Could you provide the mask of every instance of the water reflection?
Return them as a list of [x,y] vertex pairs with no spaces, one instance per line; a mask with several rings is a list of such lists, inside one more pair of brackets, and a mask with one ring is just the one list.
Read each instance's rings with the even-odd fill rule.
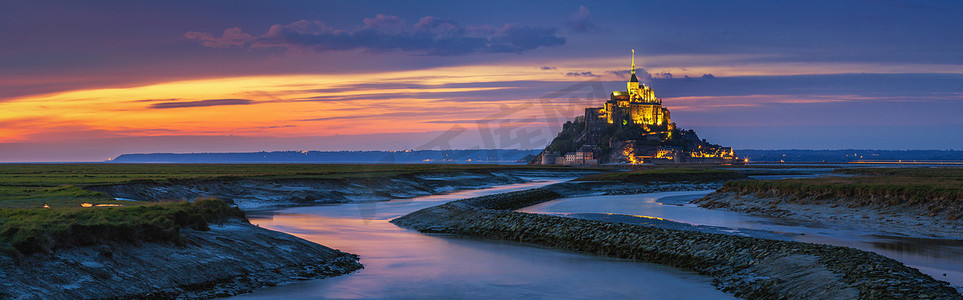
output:
[[963,258],[963,240],[951,240],[888,236],[880,235],[875,235],[878,240],[871,242],[876,248],[897,252],[918,254],[938,258]]
[[[661,222],[643,221],[651,225],[664,226],[669,228],[753,236],[762,238],[785,239],[850,247],[875,252],[902,262],[940,280],[949,282],[959,290],[963,289],[963,241],[904,237],[895,236],[883,232],[852,228],[840,225],[813,221],[762,217],[722,210],[709,210],[693,205],[691,201],[702,197],[712,191],[693,191],[689,192],[671,192],[628,195],[575,197],[560,199],[521,209],[521,212],[555,214],[621,222],[632,222],[631,215],[665,219]],[[618,214],[622,217],[599,217],[598,214]]]
[[592,298],[727,299],[734,298],[711,287],[711,278],[659,265],[633,262],[516,243],[471,239],[440,235],[427,235],[397,227],[387,221],[415,210],[457,199],[542,186],[554,182],[541,182],[395,201],[294,208],[271,212],[256,212],[251,214],[251,221],[259,226],[290,233],[335,248],[360,255],[365,268],[349,275],[321,280],[304,281],[282,286],[262,289],[237,298],[249,299],[308,298],[412,298],[416,299],[433,298]]

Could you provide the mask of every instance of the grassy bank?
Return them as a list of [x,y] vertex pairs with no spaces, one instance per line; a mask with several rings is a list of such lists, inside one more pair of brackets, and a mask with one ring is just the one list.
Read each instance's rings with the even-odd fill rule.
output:
[[203,200],[192,203],[158,203],[116,200],[103,193],[84,189],[89,186],[131,183],[171,183],[188,184],[195,181],[227,179],[247,179],[264,180],[356,178],[378,180],[406,174],[463,172],[483,172],[500,170],[572,169],[567,167],[420,164],[416,165],[386,164],[116,164],[0,164],[0,249],[9,254],[27,254],[77,246],[114,242],[177,242],[180,238],[179,229],[183,227],[206,229],[207,223],[229,217],[243,217],[243,213],[219,200]]
[[81,203],[137,205],[129,201],[117,201],[101,193],[84,190],[84,186],[116,184],[135,182],[181,183],[193,181],[236,178],[269,180],[296,179],[368,178],[375,179],[408,174],[458,172],[480,172],[498,170],[573,169],[569,167],[558,167],[511,165],[382,164],[0,164],[0,208],[38,208],[46,204],[52,208],[69,207],[79,207]]
[[465,172],[499,170],[573,169],[571,167],[553,166],[499,165],[425,164],[0,164],[0,186],[40,186],[113,184],[136,180],[208,179],[230,177],[237,177],[261,179],[312,178],[356,178],[379,177],[408,174],[446,172]]
[[734,192],[742,194],[755,194],[760,197],[773,196],[780,196],[797,203],[805,203],[823,201],[836,201],[839,205],[860,206],[882,205],[886,206],[905,205],[923,207],[934,215],[944,211],[952,221],[963,216],[963,168],[868,168],[866,169],[840,169],[835,172],[854,176],[760,181],[739,181],[727,182],[721,190],[723,192]]
[[179,242],[181,227],[188,227],[199,230],[207,230],[209,222],[221,222],[231,217],[244,219],[244,213],[238,209],[230,207],[219,199],[198,199],[192,203],[182,202],[159,203],[125,207],[110,207],[43,209],[0,209],[0,248],[7,254],[28,254],[78,246],[92,245],[110,242]]
[[619,172],[589,175],[576,179],[582,181],[614,181],[630,183],[672,182],[708,182],[726,180],[745,179],[746,175],[731,170],[713,169],[671,168],[663,168],[659,169],[653,169],[639,170],[627,172]]

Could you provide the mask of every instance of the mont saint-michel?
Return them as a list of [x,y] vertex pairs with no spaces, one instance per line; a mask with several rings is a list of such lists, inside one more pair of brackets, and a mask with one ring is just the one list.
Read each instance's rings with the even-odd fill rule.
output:
[[694,130],[683,130],[671,121],[669,108],[663,106],[663,99],[656,97],[652,87],[641,83],[636,75],[635,54],[633,49],[629,80],[624,91],[613,91],[610,95],[610,99],[600,107],[585,108],[585,114],[565,123],[561,132],[544,150],[529,163],[535,165],[592,165],[612,163],[617,164],[659,164],[698,163],[730,164],[740,162],[731,147],[723,147],[700,139]]
[[0,148],[0,299],[32,299],[701,299],[963,299],[963,88],[963,1],[500,1],[239,1],[235,0],[97,1],[0,1]]

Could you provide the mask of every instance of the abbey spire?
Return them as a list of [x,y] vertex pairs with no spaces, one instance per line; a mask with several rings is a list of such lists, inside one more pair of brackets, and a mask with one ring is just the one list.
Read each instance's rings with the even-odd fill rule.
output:
[[635,68],[636,70],[634,59],[634,49],[632,49],[631,68],[630,67],[631,77],[628,83],[627,81],[627,92],[630,96],[630,99],[640,99],[644,96],[639,92],[640,84],[638,79],[635,73]]
[[636,68],[634,60],[634,49],[632,49],[632,54],[631,67],[630,71],[631,73],[631,77],[630,82],[639,82],[636,76]]

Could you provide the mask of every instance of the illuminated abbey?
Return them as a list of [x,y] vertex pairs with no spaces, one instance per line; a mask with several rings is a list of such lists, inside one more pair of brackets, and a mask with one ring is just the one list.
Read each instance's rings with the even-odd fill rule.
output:
[[641,83],[637,77],[633,49],[630,76],[625,91],[613,91],[602,107],[585,108],[585,115],[563,125],[563,129],[547,148],[530,162],[534,164],[591,165],[603,163],[732,163],[737,162],[737,158],[731,148],[710,144],[704,140],[700,140],[693,130],[680,130],[671,122],[669,110],[663,106],[662,99],[657,97],[651,87]]
[[594,109],[600,118],[604,114],[605,121],[609,124],[616,124],[620,126],[626,126],[633,124],[647,129],[650,128],[654,129],[658,128],[671,130],[670,112],[662,106],[662,99],[655,97],[654,91],[649,87],[639,82],[635,72],[634,49],[632,52],[631,77],[627,85],[626,91],[613,91],[610,97],[610,100],[606,102],[604,107]]
[[626,127],[639,127],[648,133],[670,133],[674,128],[674,124],[670,122],[670,111],[662,106],[662,99],[656,97],[652,88],[640,83],[637,77],[633,49],[632,53],[631,76],[626,85],[626,91],[613,91],[608,101],[604,103],[604,107],[586,108],[585,115],[587,142],[592,143],[598,142],[606,127],[613,125],[619,128]]

